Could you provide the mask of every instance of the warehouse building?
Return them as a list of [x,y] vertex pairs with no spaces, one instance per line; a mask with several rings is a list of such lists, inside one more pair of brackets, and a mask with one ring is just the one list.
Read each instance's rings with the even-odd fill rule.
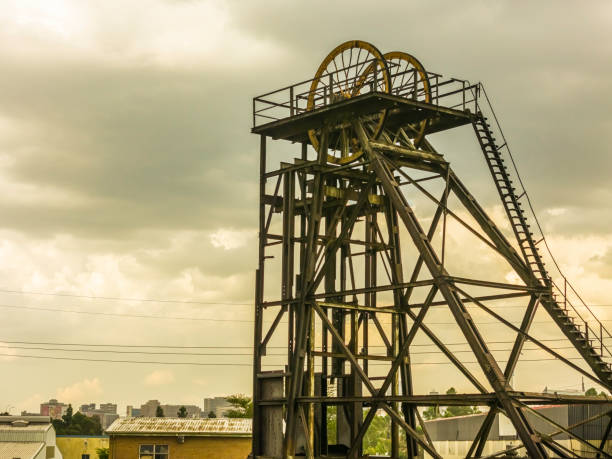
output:
[[198,419],[176,418],[151,418],[139,417],[118,419],[105,431],[109,437],[110,459],[169,459],[173,458],[190,459],[243,459],[247,457],[251,450],[252,419]]
[[[425,421],[426,428],[438,452],[446,459],[463,458],[465,457],[487,414],[486,412],[480,414],[436,419]],[[569,426],[577,424],[612,409],[612,403],[603,405],[558,405],[533,407],[538,413],[562,426]],[[497,414],[493,423],[483,455],[493,454],[504,449],[511,448],[519,444],[517,433],[509,419],[503,415]],[[575,428],[572,432],[598,446],[603,436],[609,420],[608,416],[604,416]],[[564,433],[554,435],[554,439],[566,447],[579,454],[588,454],[594,451]],[[524,414],[536,431],[548,435],[559,429],[528,411]],[[612,451],[612,442],[608,441],[606,451]]]
[[64,459],[56,444],[56,433],[49,416],[0,416],[0,458],[39,459]]

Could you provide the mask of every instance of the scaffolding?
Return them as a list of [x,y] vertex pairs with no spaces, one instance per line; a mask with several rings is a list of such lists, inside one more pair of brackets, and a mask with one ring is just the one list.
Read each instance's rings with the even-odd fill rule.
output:
[[[253,98],[253,133],[260,135],[259,259],[256,274],[253,387],[254,413],[252,456],[269,458],[308,457],[363,457],[363,438],[378,411],[391,418],[390,457],[426,455],[439,458],[418,407],[464,405],[489,407],[489,411],[466,457],[481,457],[496,414],[503,413],[513,425],[521,444],[514,449],[532,458],[584,457],[554,439],[560,434],[569,435],[589,452],[586,457],[609,457],[605,441],[612,425],[608,422],[600,444],[578,435],[574,426],[563,426],[544,418],[556,433],[539,431],[532,418],[543,416],[531,407],[549,404],[592,404],[604,407],[596,419],[609,417],[612,410],[607,398],[516,391],[510,382],[527,342],[609,391],[612,387],[608,331],[563,278],[555,280],[548,272],[539,249],[547,241],[530,227],[528,196],[522,186],[514,184],[507,141],[494,139],[495,128],[502,135],[482,85],[426,71],[419,61],[405,52],[383,53],[363,40],[340,44],[323,60],[314,78]],[[433,147],[427,136],[471,124],[506,215],[505,228],[498,226],[455,173],[447,159]],[[411,356],[416,335],[424,336],[474,388],[474,394],[415,394],[414,381],[418,376]],[[458,273],[448,258],[449,237],[459,227],[500,260],[514,275],[513,281]],[[472,315],[477,308],[514,333],[512,349],[503,363],[493,352]],[[577,364],[532,334],[534,318],[538,310],[543,310],[583,359]],[[480,370],[478,374],[426,321],[429,312],[443,308],[456,327]],[[288,141],[301,147],[298,157],[269,170],[268,138]],[[511,301],[523,306],[520,326],[511,322],[494,305]],[[414,199],[427,200],[432,207],[426,218],[415,211]],[[333,439],[327,427],[331,411],[337,420]],[[268,350],[283,347],[282,362]],[[470,247],[464,247],[465,258],[473,256]]]

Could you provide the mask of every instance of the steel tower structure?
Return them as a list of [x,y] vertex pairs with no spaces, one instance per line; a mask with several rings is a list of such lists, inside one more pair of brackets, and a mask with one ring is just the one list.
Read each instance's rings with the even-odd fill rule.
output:
[[[253,391],[254,408],[253,457],[362,457],[362,440],[377,412],[385,412],[391,419],[391,457],[398,457],[404,448],[408,457],[416,457],[420,448],[431,457],[440,457],[417,408],[426,406],[479,405],[490,409],[466,457],[481,457],[496,414],[503,413],[512,424],[521,443],[515,448],[534,458],[581,456],[554,439],[562,432],[599,457],[606,456],[605,442],[594,444],[577,434],[573,426],[561,426],[532,409],[532,405],[578,403],[604,406],[588,422],[607,417],[612,412],[606,398],[555,395],[517,391],[510,382],[527,342],[605,388],[612,389],[612,372],[605,340],[611,336],[586,305],[577,304],[563,279],[560,289],[546,269],[539,248],[543,239],[533,235],[524,207],[527,193],[512,181],[506,141],[496,141],[485,112],[492,110],[481,85],[429,72],[412,56],[401,51],[384,54],[367,42],[351,41],[338,46],[323,60],[314,78],[253,99],[253,133],[260,135],[259,261],[256,274]],[[471,124],[505,211],[505,226],[497,225],[456,174],[447,159],[428,142],[428,135]],[[415,394],[414,383],[420,372],[413,364],[412,349],[417,334],[430,341],[476,391],[472,393],[439,395]],[[493,280],[481,274],[458,275],[446,252],[449,235],[458,225],[501,261],[515,278]],[[543,310],[582,358],[582,363],[571,360],[531,334],[536,311]],[[514,334],[511,350],[503,362],[495,355],[473,316],[473,310],[483,311]],[[427,322],[427,315],[444,307],[477,364],[476,372]],[[274,155],[266,139],[282,139],[302,146],[296,159],[281,156],[280,167],[267,168]],[[517,326],[495,307],[511,301],[521,305],[522,320]],[[414,202],[420,198],[433,204],[431,213],[424,217],[416,212]],[[330,412],[334,412],[336,423],[334,434],[328,432]],[[556,433],[543,433],[540,423],[552,425]],[[286,351],[280,354],[269,351],[280,347]],[[473,256],[465,246],[464,258]]]

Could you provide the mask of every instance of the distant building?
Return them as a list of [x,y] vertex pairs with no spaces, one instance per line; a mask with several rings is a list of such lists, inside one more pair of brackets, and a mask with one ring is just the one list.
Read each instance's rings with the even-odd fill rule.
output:
[[226,411],[232,408],[232,404],[231,406],[224,397],[215,397],[211,398],[204,398],[204,407],[203,414],[204,412],[204,417],[208,417],[208,415],[211,411],[215,413],[216,417],[219,418],[224,417]]
[[89,459],[98,459],[97,450],[99,448],[109,448],[109,436],[91,436],[69,435],[59,435],[56,440],[57,446],[63,456],[63,459],[81,459],[89,457]]
[[66,412],[68,405],[63,403],[59,402],[55,399],[50,399],[49,402],[43,403],[40,406],[40,415],[44,416],[48,416],[52,419],[60,419]]
[[117,405],[112,403],[104,403],[100,404],[100,411],[101,411],[112,414],[117,414]]
[[132,405],[128,405],[126,409],[126,416],[129,417],[138,417],[142,416],[141,411],[142,410],[138,408],[134,408]]
[[56,444],[56,433],[51,423],[51,418],[48,416],[0,416],[0,458],[39,459],[64,459]]
[[178,417],[178,413],[181,407],[185,407],[187,414],[187,418],[197,419],[202,417],[202,411],[200,407],[193,405],[161,405],[165,417]]
[[102,428],[105,429],[111,425],[119,416],[117,413],[117,405],[112,403],[100,404],[100,408],[97,410],[95,402],[90,404],[81,405],[81,406],[79,411],[83,414],[88,417],[92,417],[96,416],[99,418]]
[[245,459],[251,451],[251,438],[252,426],[251,419],[193,419],[147,418],[125,418],[115,421],[106,431],[110,438],[110,458],[115,459],[138,459],[142,458],[169,459],[173,458],[196,459]]
[[[470,447],[480,428],[487,413],[434,419],[425,422],[425,426],[438,453],[446,459],[452,459],[465,458]],[[603,405],[560,405],[538,406],[532,407],[539,413],[559,424],[565,426],[578,424],[588,419],[611,409],[612,403]],[[520,444],[515,428],[508,418],[498,413],[493,422],[483,454],[487,456],[510,447]],[[598,446],[604,434],[609,418],[605,416],[593,421],[576,427],[572,432]],[[584,447],[564,433],[559,433],[553,438],[567,448],[574,451],[580,457],[591,457],[592,450]],[[550,435],[558,429],[528,411],[524,411],[525,416],[534,429],[545,435]],[[605,451],[611,451],[612,442],[608,441]]]
[[85,404],[80,406],[79,411],[83,414],[88,413],[86,412],[92,411],[96,409],[96,404],[94,403],[90,404]]
[[550,394],[571,395],[576,395],[580,396],[584,395],[584,391],[579,390],[567,389],[562,389],[558,390],[545,387],[542,393],[546,394]]
[[145,417],[156,417],[157,408],[161,406],[165,417],[178,417],[178,411],[184,406],[187,412],[187,418],[198,418],[202,417],[202,410],[197,406],[193,405],[174,405],[166,404],[162,405],[158,400],[150,400],[140,407],[140,416]]
[[140,410],[142,418],[143,417],[155,417],[156,415],[157,407],[159,407],[161,403],[157,400],[150,400],[144,404],[142,404]]

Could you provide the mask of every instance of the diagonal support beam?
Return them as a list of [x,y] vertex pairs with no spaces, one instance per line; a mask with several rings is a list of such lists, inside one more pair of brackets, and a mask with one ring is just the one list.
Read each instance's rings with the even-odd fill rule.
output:
[[608,458],[612,458],[612,456],[603,450],[597,447],[585,439],[566,428],[532,408],[520,401],[517,401],[517,403],[530,413],[536,417],[557,428],[559,431],[551,435],[552,436],[560,433],[564,433],[588,448],[598,452],[599,454],[603,454],[603,456]]
[[[409,348],[419,328],[422,323],[431,303],[437,292],[437,287],[433,286],[428,295],[425,306],[420,310],[418,315],[414,322],[410,331],[406,337],[402,346],[394,360],[390,369],[377,394],[378,397],[383,397],[386,393],[400,365],[408,354]],[[358,433],[355,441],[349,453],[349,456],[356,453],[357,446],[362,440],[369,427],[370,423],[373,419],[373,416],[368,416],[364,421]]]
[[[603,436],[602,437],[599,449],[604,449],[612,428],[612,415],[609,414],[611,413],[607,413],[610,418]],[[601,457],[600,454],[595,455],[597,458]]]
[[[322,309],[314,302],[313,307],[314,311],[317,313],[330,333],[332,337],[337,343],[343,353],[372,396],[377,396],[378,392],[362,368],[358,363],[356,358],[344,342],[341,336]],[[405,423],[401,416],[382,402],[381,407],[403,427],[409,435],[431,455],[436,458],[442,458],[438,454],[427,445],[420,437],[417,432]]]
[[[427,236],[431,241],[434,236],[441,218],[443,217],[447,204],[450,187],[448,186],[449,182],[447,173],[446,185],[442,196],[434,214],[427,234]],[[422,268],[423,262],[423,257],[419,254],[409,282],[414,282],[418,277]],[[408,302],[415,287],[408,287],[404,296],[406,302]]]
[[528,340],[532,342],[548,353],[561,361],[576,371],[598,384],[602,384],[602,382],[596,377],[579,367],[532,336],[528,333],[523,331],[496,313],[479,301],[472,297],[464,291],[457,288],[462,294],[471,299],[471,301],[493,317],[511,329],[518,333],[523,335]]
[[472,319],[452,285],[445,278],[448,274],[441,264],[431,244],[419,223],[410,206],[401,192],[390,171],[378,153],[370,148],[367,136],[360,122],[354,120],[352,124],[371,164],[378,177],[387,196],[391,201],[407,229],[415,245],[421,254],[427,267],[442,295],[448,302],[449,308],[495,392],[500,403],[515,427],[518,435],[525,446],[530,457],[536,459],[545,458],[538,446],[536,439],[532,436],[530,427],[522,418],[508,393],[511,389],[496,361],[489,351],[477,330]]
[[[488,391],[479,381],[452,352],[435,334],[431,329],[424,324],[421,324],[421,329],[438,348],[471,383],[482,393],[488,393]],[[412,320],[416,320],[416,314],[412,311],[408,309],[407,314]]]
[[[491,408],[484,421],[477,437],[475,438],[469,451],[467,457],[471,458],[475,448],[475,457],[480,457],[489,435],[494,420],[497,413],[497,409]],[[524,334],[519,333],[516,338],[512,350],[505,368],[504,375],[508,380],[512,377],[521,352],[524,346],[526,339]],[[528,332],[536,312],[539,301],[539,298],[532,294],[524,315],[520,328],[524,333]]]

